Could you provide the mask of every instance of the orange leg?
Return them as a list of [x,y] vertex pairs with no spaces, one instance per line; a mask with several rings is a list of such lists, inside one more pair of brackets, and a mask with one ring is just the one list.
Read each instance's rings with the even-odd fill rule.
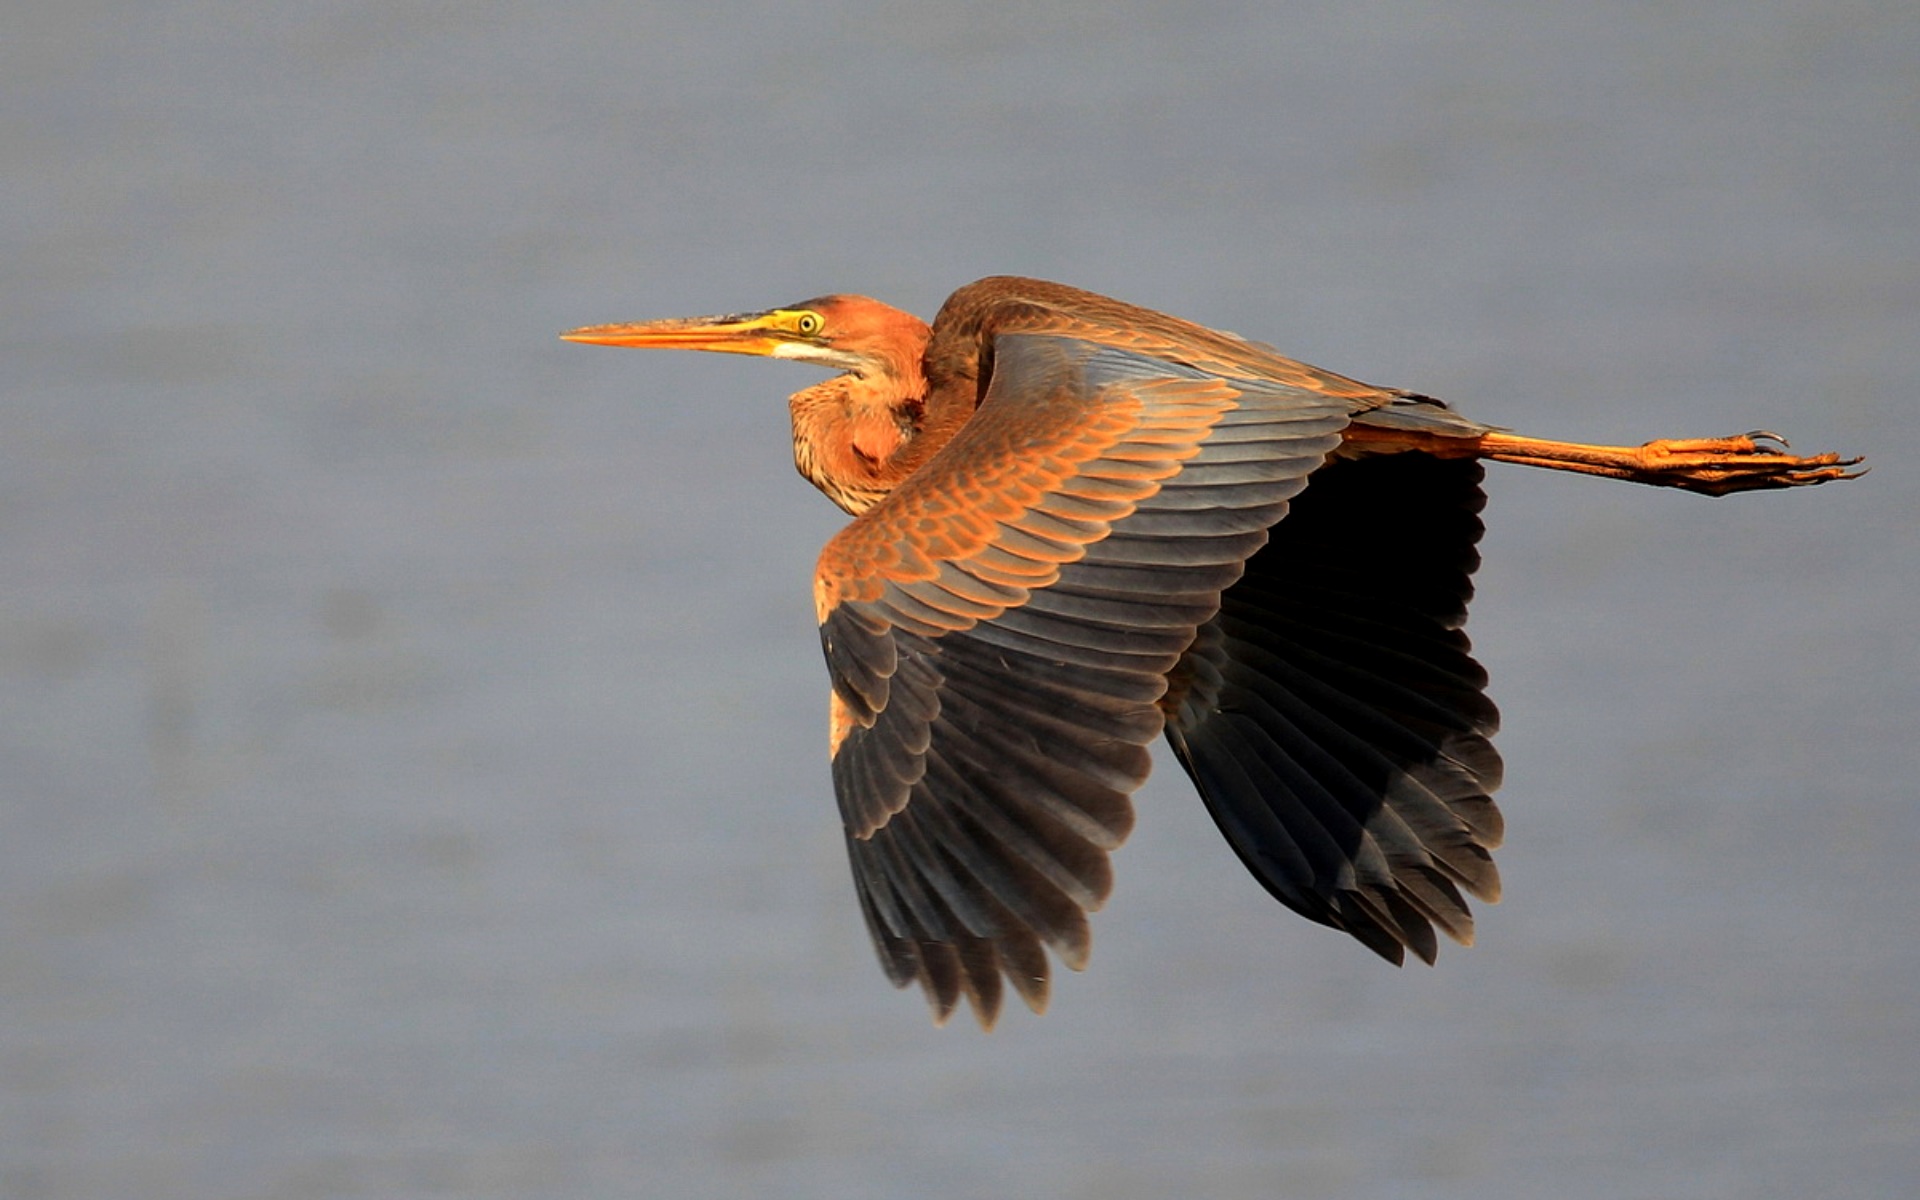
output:
[[1787,442],[1777,434],[1760,431],[1731,437],[1703,439],[1661,439],[1633,447],[1593,446],[1542,440],[1501,433],[1487,433],[1478,439],[1481,458],[1603,476],[1715,495],[1750,490],[1811,485],[1857,476],[1847,469],[1861,460],[1831,453],[1802,457],[1786,454]]
[[1347,442],[1360,452],[1419,450],[1445,457],[1472,457],[1600,476],[1712,495],[1751,490],[1804,486],[1852,478],[1864,472],[1848,470],[1862,460],[1831,453],[1802,457],[1783,453],[1788,443],[1778,435],[1763,431],[1723,438],[1654,440],[1635,447],[1602,446],[1545,440],[1492,431],[1470,437],[1447,437],[1426,433],[1378,429],[1357,423],[1348,429]]

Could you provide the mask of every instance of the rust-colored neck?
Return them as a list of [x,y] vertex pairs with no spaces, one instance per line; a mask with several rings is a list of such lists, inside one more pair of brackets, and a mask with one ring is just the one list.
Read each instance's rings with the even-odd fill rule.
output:
[[924,357],[930,332],[924,323],[901,312],[884,339],[876,336],[857,348],[868,364],[865,370],[843,374],[794,394],[790,399],[795,463],[801,473],[843,510],[858,516],[889,493],[956,432],[962,421],[928,421],[930,407]]

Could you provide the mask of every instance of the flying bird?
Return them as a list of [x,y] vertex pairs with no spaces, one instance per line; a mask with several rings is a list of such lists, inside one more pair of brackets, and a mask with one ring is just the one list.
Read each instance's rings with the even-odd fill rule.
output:
[[827,706],[832,775],[861,910],[885,972],[898,988],[918,982],[942,1024],[964,998],[987,1029],[1002,1007],[1003,981],[1038,1013],[1050,991],[1048,951],[1075,971],[1089,958],[1089,922],[1111,892],[1110,854],[1128,835],[1153,740],[1164,733],[1225,837],[1254,877],[1284,905],[1400,964],[1407,950],[1431,964],[1439,932],[1464,946],[1474,937],[1467,897],[1497,900],[1501,760],[1489,741],[1499,718],[1463,629],[1481,533],[1483,459],[1718,494],[1852,479],[1857,458],[1792,456],[1773,433],[1602,447],[1528,438],[1470,420],[1429,395],[1368,385],[1283,356],[1261,343],[1057,283],[993,276],[956,290],[932,323],[863,296],[830,295],[756,313],[584,327],[561,335],[572,342],[741,353],[817,364],[836,373],[789,399],[797,469],[853,519],[822,551],[813,594],[832,687]]

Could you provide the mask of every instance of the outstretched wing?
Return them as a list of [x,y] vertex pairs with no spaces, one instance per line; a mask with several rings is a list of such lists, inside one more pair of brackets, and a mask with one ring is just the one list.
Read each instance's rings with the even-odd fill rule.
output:
[[1308,477],[1337,445],[1355,401],[1287,383],[1229,377],[1087,339],[1030,332],[996,337],[992,380],[976,416],[918,472],[828,543],[816,573],[816,601],[831,677],[832,771],[862,909],[887,973],[898,987],[918,981],[943,1022],[964,995],[989,1026],[1000,1008],[1003,976],[1036,1012],[1047,1003],[1047,947],[1076,970],[1089,953],[1087,918],[1110,892],[1109,856],[1133,823],[1129,796],[1146,777],[1168,675]]
[[1489,742],[1498,718],[1462,627],[1479,557],[1482,468],[1476,461],[1403,453],[1332,463],[1318,471],[1174,671],[1167,736],[1226,837],[1255,876],[1282,902],[1311,919],[1346,931],[1396,964],[1406,948],[1430,963],[1436,954],[1435,925],[1464,945],[1472,940],[1472,917],[1460,892],[1497,900],[1500,882],[1489,852],[1500,843],[1503,822],[1489,795],[1500,785],[1501,761]]

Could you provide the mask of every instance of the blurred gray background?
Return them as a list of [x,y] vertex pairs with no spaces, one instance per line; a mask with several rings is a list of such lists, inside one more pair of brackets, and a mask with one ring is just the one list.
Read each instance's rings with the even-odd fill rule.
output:
[[[1890,1197],[1920,1190],[1920,802],[1920,534],[1920,13],[1909,0],[1614,4],[500,4],[386,1],[375,4],[24,4],[0,21],[0,246],[0,1197],[231,1197]],[[1496,467],[1474,633],[1506,715],[1507,902],[1481,914],[1481,945],[1402,972],[1279,909],[1242,873],[1169,758],[1145,792],[1088,975],[1065,978],[1049,1016],[938,1030],[877,972],[852,900],[830,796],[809,570],[839,515],[792,473],[782,397],[819,373],[740,358],[613,353],[554,340],[573,324],[768,306],[831,290],[864,291],[929,315],[953,286],[994,271],[1050,276],[1261,338],[1343,373],[1447,396],[1475,417],[1539,435],[1615,442],[1777,427],[1803,448],[1868,452],[1877,470],[1855,485],[1718,500]]]

